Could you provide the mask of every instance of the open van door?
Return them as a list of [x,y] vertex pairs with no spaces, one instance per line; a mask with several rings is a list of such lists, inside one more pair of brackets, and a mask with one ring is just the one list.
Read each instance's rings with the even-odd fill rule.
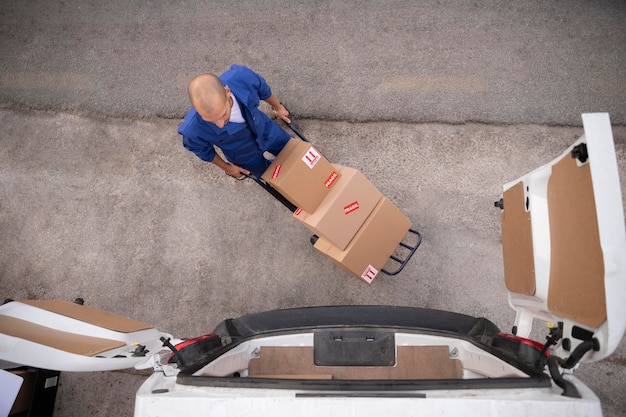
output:
[[107,371],[134,367],[162,349],[163,343],[160,338],[171,339],[170,335],[158,331],[152,325],[77,303],[55,300],[28,300],[26,301],[10,301],[0,306],[0,368],[6,369],[19,366],[27,366],[58,371]]
[[520,178],[505,185],[502,200],[496,203],[502,210],[501,215],[504,276],[510,304],[517,311],[514,332],[521,337],[529,337],[535,319],[551,323],[553,336],[560,340],[556,353],[563,357],[569,356],[583,342],[592,347],[581,357],[581,362],[598,361],[610,355],[622,339],[626,326],[626,239],[623,207],[619,176],[609,115],[605,113],[582,114],[584,135],[556,159]]

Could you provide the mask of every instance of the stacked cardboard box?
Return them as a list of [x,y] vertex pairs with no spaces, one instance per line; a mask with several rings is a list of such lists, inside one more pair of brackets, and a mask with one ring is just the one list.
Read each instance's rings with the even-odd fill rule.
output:
[[382,194],[358,170],[337,165],[333,165],[340,178],[325,197],[313,213],[300,208],[294,213],[295,217],[314,233],[325,238],[332,244],[343,251],[382,198]]
[[344,269],[370,284],[379,272],[411,227],[411,223],[387,198],[382,197],[378,204],[344,250],[339,249],[331,243],[321,234],[313,246],[329,257]]
[[293,138],[279,154],[262,177],[270,185],[275,188],[298,208],[293,216],[319,237],[313,246],[330,258],[344,269],[370,284],[385,264],[411,227],[411,222],[356,169],[331,164],[309,143]]
[[262,176],[264,180],[295,205],[309,212],[314,212],[339,178],[339,174],[335,169],[310,143],[297,139],[291,139],[277,156]]

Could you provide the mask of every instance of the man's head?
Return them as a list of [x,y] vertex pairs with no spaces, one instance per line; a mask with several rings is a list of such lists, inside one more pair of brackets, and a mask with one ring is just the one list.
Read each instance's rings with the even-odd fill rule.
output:
[[201,74],[193,79],[188,86],[188,92],[191,103],[203,120],[213,123],[221,128],[229,121],[231,108],[233,104],[228,86],[224,86],[217,76],[211,74]]

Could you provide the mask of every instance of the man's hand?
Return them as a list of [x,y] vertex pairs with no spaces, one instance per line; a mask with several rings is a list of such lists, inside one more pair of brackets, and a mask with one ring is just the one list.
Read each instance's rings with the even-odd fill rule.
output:
[[264,100],[272,107],[274,115],[282,120],[288,124],[292,123],[288,117],[289,113],[287,110],[279,101],[273,94],[268,98]]
[[226,172],[227,174],[239,179],[240,178],[246,175],[248,175],[251,173],[249,171],[243,168],[225,161],[225,160],[220,157],[217,153],[212,161],[213,165],[214,164]]
[[288,117],[289,113],[285,107],[281,104],[278,105],[278,106],[273,109],[273,112],[276,117],[279,118],[288,124],[292,123]]
[[247,170],[243,168],[233,164],[227,164],[224,168],[224,170],[227,174],[239,179],[250,174],[250,171]]

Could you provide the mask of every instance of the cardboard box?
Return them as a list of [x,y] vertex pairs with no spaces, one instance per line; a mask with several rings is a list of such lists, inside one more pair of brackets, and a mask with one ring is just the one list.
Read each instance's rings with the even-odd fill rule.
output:
[[402,214],[387,198],[383,197],[354,237],[345,250],[341,250],[322,237],[315,242],[314,247],[329,257],[344,269],[370,284],[396,249],[412,225],[411,221]]
[[60,371],[55,371],[37,368],[23,367],[22,368],[11,370],[11,372],[23,378],[23,382],[21,388],[9,413],[10,416],[25,416],[52,417],[55,410],[55,404]]
[[337,181],[340,175],[335,169],[310,143],[294,138],[289,141],[262,176],[265,181],[277,190],[293,204],[308,212],[314,212],[321,202],[326,196]]
[[323,237],[339,249],[344,250],[374,209],[383,196],[376,188],[362,173],[355,169],[337,165],[333,165],[341,177],[313,213],[300,209],[296,210],[294,217],[304,224],[312,232]]

